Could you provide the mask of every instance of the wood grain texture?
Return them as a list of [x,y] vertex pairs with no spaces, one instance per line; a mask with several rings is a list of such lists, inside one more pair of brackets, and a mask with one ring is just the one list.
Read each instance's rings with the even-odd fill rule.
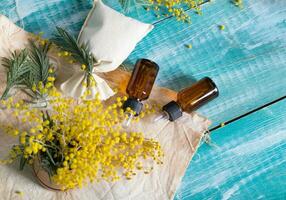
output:
[[133,3],[137,0],[131,1],[130,8],[125,13],[124,11],[122,8],[122,7],[117,0],[103,0],[104,3],[114,9],[120,12],[129,17],[131,17],[146,23],[152,23],[152,24],[164,19],[164,17],[158,18],[156,17],[155,13],[151,11],[149,12],[146,11],[143,6],[137,5]]
[[[44,32],[44,37],[50,37],[54,32],[56,26],[60,26],[68,30],[76,36],[77,36],[84,21],[89,12],[93,5],[93,0],[51,0],[47,1],[41,0],[2,0],[0,6],[0,13],[6,16],[18,25],[23,28],[27,31],[35,33]],[[128,12],[124,12],[121,6],[117,0],[103,0],[107,5],[116,10],[123,13],[128,16],[139,20],[143,22],[150,23],[155,23],[165,18],[157,18],[153,12],[148,12],[141,6],[136,6],[132,3]]]
[[180,188],[177,192],[175,200],[206,199],[286,199],[286,135],[286,116],[285,112],[286,104],[285,100],[263,109],[212,133],[212,139],[215,146],[212,147],[205,145],[201,147],[188,169]]
[[[220,92],[220,97],[215,100],[208,105],[199,110],[199,112],[209,117],[213,120],[215,125],[245,113],[268,102],[276,99],[286,94],[285,80],[286,70],[286,1],[280,0],[271,1],[265,0],[257,1],[253,0],[245,1],[245,7],[241,10],[224,0],[219,0],[205,6],[203,16],[193,16],[194,23],[190,26],[176,22],[174,19],[168,19],[156,25],[154,30],[139,44],[128,59],[127,63],[134,63],[138,57],[143,57],[151,59],[158,63],[161,67],[157,84],[177,90],[192,84],[196,80],[206,76],[211,77],[218,85]],[[217,27],[221,24],[225,25],[226,29],[222,31]],[[192,44],[193,48],[189,49],[184,46],[186,44]]]
[[[165,13],[162,10],[157,13],[151,9],[151,10],[146,11],[146,5],[143,4],[145,3],[134,3],[135,1],[140,2],[140,0],[131,0],[130,2],[129,9],[126,11],[123,10],[122,7],[117,0],[103,0],[104,3],[114,9],[122,13],[127,16],[141,21],[147,23],[155,24],[165,20],[166,19],[172,18],[174,16],[164,16]],[[205,0],[199,5],[203,8],[205,5],[203,4],[208,4],[210,0]],[[193,12],[189,12],[192,21],[192,17],[197,14]],[[191,10],[187,6],[183,6],[184,10]],[[227,2],[225,3],[231,4],[231,2]],[[159,14],[160,16],[156,15]],[[177,22],[180,23],[182,22]]]
[[55,31],[55,26],[60,26],[70,31],[73,35],[77,36],[85,19],[93,4],[93,0],[48,0],[50,1],[42,0],[1,0],[0,7],[0,13],[6,16],[22,28],[29,32],[35,33],[44,32],[44,37],[50,37]]

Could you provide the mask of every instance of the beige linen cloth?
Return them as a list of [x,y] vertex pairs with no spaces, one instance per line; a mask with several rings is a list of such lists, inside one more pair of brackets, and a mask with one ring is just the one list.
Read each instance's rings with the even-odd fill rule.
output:
[[[115,183],[102,182],[89,185],[81,189],[76,189],[66,192],[56,192],[47,190],[39,185],[28,165],[23,172],[18,170],[18,163],[11,165],[0,165],[0,200],[18,199],[41,200],[59,199],[70,200],[99,200],[103,199],[110,200],[165,200],[172,199],[189,163],[197,149],[203,134],[210,124],[210,121],[194,113],[185,115],[175,122],[171,122],[164,120],[153,123],[154,116],[147,117],[137,124],[134,129],[144,132],[147,137],[153,137],[160,142],[165,153],[164,164],[159,166],[155,165],[153,172],[147,176],[140,172],[131,180],[121,180]],[[14,50],[23,48],[31,35],[16,26],[5,17],[0,15],[0,57],[7,56]],[[100,75],[120,91],[124,90],[128,81],[129,73],[118,70]],[[174,92],[169,90],[157,87],[153,90],[150,101],[155,101],[162,105],[172,100],[176,96]],[[59,77],[59,84],[64,81],[73,74],[72,67],[54,56],[52,51],[51,56],[57,64]],[[15,140],[0,132],[0,157],[3,157],[9,147]],[[6,75],[5,70],[0,64],[0,93],[2,94],[5,84]],[[6,120],[9,120],[10,116],[6,111],[0,111],[0,123]],[[23,195],[17,194],[17,191],[21,191]]]

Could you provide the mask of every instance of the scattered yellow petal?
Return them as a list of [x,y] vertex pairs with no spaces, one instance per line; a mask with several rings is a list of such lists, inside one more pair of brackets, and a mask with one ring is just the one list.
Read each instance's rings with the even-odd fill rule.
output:
[[17,191],[19,190],[15,191],[16,194],[20,196],[23,196],[25,194],[21,191]]
[[219,29],[221,30],[225,30],[225,26],[223,25],[219,25]]
[[82,70],[85,70],[87,66],[84,64],[82,64],[81,67]]
[[191,49],[192,48],[192,44],[186,44],[185,47]]

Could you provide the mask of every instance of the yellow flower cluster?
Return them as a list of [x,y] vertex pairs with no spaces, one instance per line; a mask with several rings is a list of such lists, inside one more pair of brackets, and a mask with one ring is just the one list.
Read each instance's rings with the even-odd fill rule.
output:
[[[32,91],[36,93],[38,95],[42,97],[48,94],[48,92],[52,87],[53,89],[55,78],[56,77],[50,76],[47,79],[47,83],[45,84],[41,81],[38,82],[38,84],[33,84],[32,89]],[[49,73],[54,73],[54,71],[51,67],[49,70]]]
[[[14,125],[2,125],[1,128],[9,134],[19,137],[19,144],[14,146],[10,153],[10,158],[2,163],[8,163],[19,157],[31,164],[37,159],[45,170],[52,176],[51,178],[56,184],[61,185],[63,190],[80,187],[86,184],[90,181],[99,181],[103,180],[112,181],[116,181],[123,177],[129,180],[140,170],[147,175],[153,168],[153,164],[162,164],[163,152],[158,142],[153,139],[148,139],[144,137],[143,133],[128,131],[123,128],[121,124],[129,116],[121,109],[122,105],[127,97],[118,97],[114,103],[109,104],[102,102],[98,98],[86,101],[84,96],[79,100],[71,98],[62,97],[53,87],[48,94],[52,97],[49,103],[50,110],[42,110],[29,107],[22,102],[15,103],[10,99],[1,102],[1,106],[12,109],[16,116],[25,128],[16,129]],[[145,110],[135,121],[154,111],[154,106],[146,106]]]
[[174,16],[179,21],[190,23],[191,21],[190,17],[186,11],[184,10],[189,9],[195,10],[197,14],[201,14],[201,9],[200,5],[205,1],[201,0],[147,0],[148,4],[147,10],[151,10],[150,9],[155,11],[157,15],[157,17],[159,17],[163,14],[165,17],[170,16]]
[[57,56],[60,57],[61,57],[65,58],[68,63],[72,64],[76,62],[72,57],[72,54],[70,52],[66,51],[62,51],[58,50]]

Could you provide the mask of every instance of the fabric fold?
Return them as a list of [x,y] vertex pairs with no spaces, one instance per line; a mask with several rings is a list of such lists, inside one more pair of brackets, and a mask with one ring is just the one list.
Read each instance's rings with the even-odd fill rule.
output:
[[[60,90],[66,95],[77,99],[84,95],[87,89],[85,85],[88,77],[85,71],[78,71],[70,78],[66,81],[60,85]],[[108,84],[107,85],[106,81],[94,73],[91,74],[95,82],[95,86],[90,86],[89,90],[90,88],[91,94],[87,95],[86,99],[94,99],[98,93],[100,98],[100,99],[105,100],[109,98],[115,94]]]

